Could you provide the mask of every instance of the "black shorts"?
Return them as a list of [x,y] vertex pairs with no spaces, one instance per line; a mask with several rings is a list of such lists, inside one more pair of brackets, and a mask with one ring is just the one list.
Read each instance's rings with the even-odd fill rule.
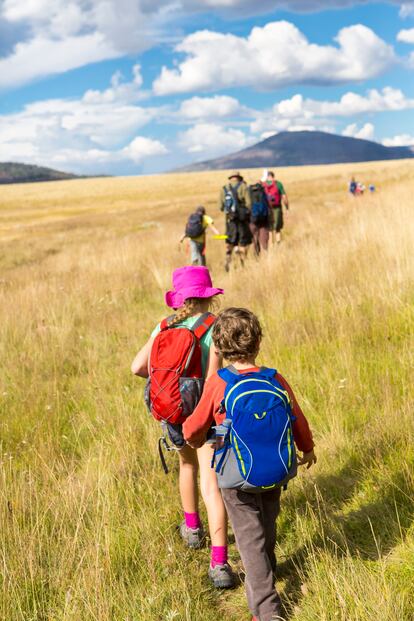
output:
[[252,236],[248,222],[232,221],[227,221],[226,226],[226,232],[227,238],[226,243],[233,246],[237,246],[244,247],[250,245],[252,242]]
[[[162,421],[162,427],[164,435],[174,448],[179,450],[183,448],[186,444],[183,434],[182,428],[182,424],[173,424]],[[206,443],[210,443],[215,440],[215,430],[212,426],[207,432]]]

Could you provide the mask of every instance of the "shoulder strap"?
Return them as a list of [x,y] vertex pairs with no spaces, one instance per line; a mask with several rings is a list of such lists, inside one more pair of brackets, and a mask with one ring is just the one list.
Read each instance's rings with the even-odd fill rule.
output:
[[226,384],[233,384],[237,382],[240,378],[240,375],[238,371],[231,365],[231,366],[220,369],[217,373],[222,380],[226,382]]
[[175,313],[174,315],[170,315],[170,316],[162,320],[160,324],[160,331],[164,331],[169,328],[169,324],[171,321],[175,316]]
[[263,378],[270,379],[274,379],[277,373],[278,372],[274,369],[265,367],[261,367],[259,372],[258,372]]
[[194,334],[199,340],[202,338],[215,322],[216,318],[212,313],[207,312],[200,316],[191,329]]

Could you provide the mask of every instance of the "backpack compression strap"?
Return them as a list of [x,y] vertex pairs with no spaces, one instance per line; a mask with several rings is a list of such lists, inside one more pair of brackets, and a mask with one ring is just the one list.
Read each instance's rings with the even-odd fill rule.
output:
[[213,314],[209,313],[205,313],[199,318],[191,329],[195,336],[200,340],[206,333],[215,322],[216,318]]

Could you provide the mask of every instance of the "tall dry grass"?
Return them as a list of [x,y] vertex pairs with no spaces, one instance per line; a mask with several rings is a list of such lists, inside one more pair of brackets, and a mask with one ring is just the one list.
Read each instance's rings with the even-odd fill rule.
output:
[[[174,529],[181,517],[174,474],[164,477],[156,454],[157,427],[143,409],[141,382],[128,373],[131,359],[165,309],[161,300],[173,268],[189,260],[177,241],[189,209],[203,201],[221,224],[215,201],[224,175],[210,173],[151,178],[90,180],[5,188],[0,209],[1,268],[0,301],[1,512],[1,566],[0,617],[6,621],[131,620],[239,621],[248,617],[243,590],[220,594],[212,590],[205,577],[209,551],[191,552],[183,548]],[[377,183],[378,195],[351,202],[344,190],[351,166],[282,170],[293,206],[284,243],[257,262],[253,257],[243,271],[236,266],[228,276],[222,271],[223,249],[219,242],[209,241],[209,260],[216,282],[226,288],[225,304],[247,305],[258,313],[266,330],[261,362],[278,367],[290,380],[314,429],[319,459],[317,467],[296,479],[284,496],[279,528],[279,586],[291,621],[413,621],[414,550],[413,293],[413,164],[409,162],[363,164],[351,171]],[[232,564],[240,568],[236,549],[231,548]]]

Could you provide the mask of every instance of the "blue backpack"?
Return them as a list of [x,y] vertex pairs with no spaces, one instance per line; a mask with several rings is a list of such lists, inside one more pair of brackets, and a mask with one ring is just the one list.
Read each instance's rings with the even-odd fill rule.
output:
[[220,488],[232,488],[250,492],[261,492],[275,488],[286,486],[287,482],[297,474],[297,461],[292,429],[292,423],[295,419],[292,413],[289,394],[275,378],[276,373],[274,369],[263,368],[259,371],[239,374],[233,366],[218,371],[219,375],[227,384],[221,410],[226,412],[226,417],[222,424],[216,427],[217,446],[213,460]]
[[265,191],[261,183],[258,183],[251,186],[250,185],[251,206],[251,223],[258,225],[267,225],[269,216],[269,205],[267,196]]

